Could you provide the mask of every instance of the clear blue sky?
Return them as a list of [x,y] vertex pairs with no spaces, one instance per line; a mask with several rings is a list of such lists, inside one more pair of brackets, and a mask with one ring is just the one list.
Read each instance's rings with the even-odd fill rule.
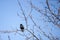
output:
[[[17,15],[18,9],[18,5],[16,0],[0,0],[0,27],[1,29],[5,29],[5,27],[7,27],[15,26],[19,24],[19,19]],[[9,28],[7,28],[7,29],[8,29]]]
[[[20,14],[20,16],[22,16],[21,13],[20,13],[21,11],[20,11],[19,5],[18,5],[17,0],[0,0],[0,30],[15,30],[16,28],[19,29],[19,25],[20,25],[20,23],[23,23],[26,26],[25,23],[23,20],[25,19],[21,18],[17,16],[17,13],[19,13]],[[38,13],[38,12],[36,12],[34,9],[33,11],[32,14],[36,20],[35,20],[38,25],[42,26],[41,28],[43,29],[46,33],[48,33],[48,30],[50,31],[48,28],[52,28],[52,32],[51,32],[54,36],[60,37],[60,29],[58,27],[54,27],[54,25],[51,24],[51,23],[44,23],[44,22],[42,18],[44,17],[40,14],[40,16],[42,16],[42,17],[40,17],[40,19],[38,19],[39,18],[39,14],[37,15],[35,13]],[[26,15],[28,15],[28,13],[30,12],[30,7],[29,4],[25,0],[23,1],[23,0],[21,2],[23,4],[22,6],[23,6],[23,9],[25,10]],[[17,35],[14,35],[14,34],[9,34],[11,37],[12,40],[20,40],[23,39],[24,40],[20,35],[17,34]],[[39,3],[40,0],[38,0],[38,1],[36,0],[36,1],[34,0],[32,1],[34,5],[34,4],[42,9],[44,8],[45,5],[43,5],[42,4],[41,5]],[[0,34],[2,37],[1,37],[3,40],[8,40],[7,36],[8,34],[2,34],[0,33]],[[31,26],[32,23],[30,19],[28,19],[29,20],[29,23],[30,25],[29,26]],[[46,27],[47,24],[48,24],[48,26],[50,26],[50,27]],[[56,4],[58,8],[59,5]],[[43,1],[41,0],[41,2],[44,2],[44,0]],[[43,25],[43,24],[45,24]],[[25,1],[25,2],[24,1]],[[52,2],[53,2],[53,1]],[[43,3],[44,4],[44,3]],[[36,18],[37,18],[37,19]],[[38,21],[37,21],[38,20]]]

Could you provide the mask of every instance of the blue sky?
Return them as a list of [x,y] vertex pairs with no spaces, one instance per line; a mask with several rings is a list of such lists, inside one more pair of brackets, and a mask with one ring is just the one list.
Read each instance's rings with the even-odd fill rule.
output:
[[[0,22],[0,26],[1,30],[2,28],[6,29],[4,28],[7,27],[10,26],[9,27],[18,25],[19,21],[18,19],[19,19],[17,15],[18,9],[18,5],[16,0],[0,0],[0,20],[1,18]],[[8,29],[9,28],[7,28],[7,29]]]
[[[0,0],[0,30],[16,30],[16,27],[18,30],[20,23],[20,19],[17,15],[18,9],[18,5],[17,0]],[[7,37],[8,34],[0,34],[1,36],[1,40],[8,40],[8,35]],[[14,36],[13,32],[12,34],[9,34],[11,36],[11,40],[18,40],[19,38],[20,37],[16,37],[20,35],[15,36],[17,35]],[[21,37],[20,39],[22,39]]]
[[[21,14],[22,13],[18,4],[17,0],[0,0],[0,30],[16,30],[16,29],[19,29],[19,26],[21,22],[24,26],[27,26],[25,25],[25,22],[22,14]],[[44,21],[43,18],[46,18],[42,16],[42,14],[39,14],[36,10],[33,9],[32,14],[35,21],[38,24],[38,26],[41,26],[42,29],[43,29],[43,31],[45,31],[47,35],[47,33],[51,32],[54,36],[60,37],[60,28],[57,27],[55,26],[54,28],[54,25],[52,23],[49,23],[47,22],[47,23],[44,23]],[[24,40],[23,37],[17,34],[17,35],[14,35],[14,33],[11,33],[11,34],[5,34],[4,33],[2,34],[0,33],[2,40],[8,40],[7,35],[10,35],[11,36],[11,40],[20,40],[23,39]],[[31,8],[28,2],[26,2],[26,0],[20,0],[21,3],[27,17],[31,9]],[[32,0],[33,4],[39,8],[40,7],[41,9],[44,9],[44,7],[45,5],[40,4],[40,2],[44,2],[44,0],[41,1],[39,0],[38,1],[36,0],[36,1],[35,0]],[[33,28],[31,27],[33,24],[29,17],[28,17],[28,24],[29,24],[29,28]],[[17,13],[19,13],[20,16],[17,16]],[[37,34],[39,34],[39,32],[38,32],[36,30]],[[52,28],[52,31],[49,29]],[[46,27],[46,25],[50,27]],[[52,1],[53,3],[54,1]],[[59,5],[57,7],[59,7]],[[39,17],[40,19],[38,19]],[[41,36],[43,36],[42,34]],[[34,14],[37,13],[37,14]],[[43,38],[44,39],[45,37]],[[45,24],[43,25],[43,24]],[[40,2],[39,2],[40,1]],[[44,3],[43,3],[44,4]],[[55,4],[55,3],[54,3]],[[57,5],[57,4],[56,5]],[[22,17],[21,16],[22,16]],[[38,21],[37,21],[38,20]],[[36,29],[36,28],[35,28]]]

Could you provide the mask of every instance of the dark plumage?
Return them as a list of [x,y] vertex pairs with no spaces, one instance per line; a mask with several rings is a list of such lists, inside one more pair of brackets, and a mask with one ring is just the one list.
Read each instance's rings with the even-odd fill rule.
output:
[[20,28],[23,33],[24,31],[24,27],[21,23],[20,25]]

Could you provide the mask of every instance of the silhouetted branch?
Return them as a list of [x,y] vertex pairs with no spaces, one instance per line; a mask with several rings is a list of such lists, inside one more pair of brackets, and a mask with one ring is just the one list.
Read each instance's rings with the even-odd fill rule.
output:
[[[45,36],[51,40],[51,38],[46,34],[44,33],[46,32],[42,31],[42,30],[39,25],[38,27],[37,25],[34,21],[32,17],[32,15],[30,15],[30,17],[35,26],[40,30],[39,32],[41,33]],[[40,31],[41,31],[42,32],[40,32]]]
[[28,28],[27,19],[27,17],[26,17],[23,9],[20,2],[18,1],[20,0],[17,0],[20,7],[23,15],[26,23],[26,27]]
[[10,31],[4,30],[5,31],[0,30],[0,33],[12,33],[17,32],[22,30],[8,30]]
[[33,34],[30,30],[26,29],[26,30],[32,34],[37,40],[40,40],[36,37],[37,36]]
[[8,39],[11,40],[9,35],[8,34]]
[[[49,14],[53,14],[52,15],[51,19],[52,17],[56,19],[52,19],[55,20],[51,22],[56,25],[59,27],[60,27],[60,23],[59,25],[57,21],[56,23],[57,20],[60,21],[60,18],[55,15],[55,12],[54,14],[50,8],[50,4],[49,6],[48,0],[46,0],[46,3],[48,8],[51,13]],[[53,22],[54,22],[55,23],[53,23]]]

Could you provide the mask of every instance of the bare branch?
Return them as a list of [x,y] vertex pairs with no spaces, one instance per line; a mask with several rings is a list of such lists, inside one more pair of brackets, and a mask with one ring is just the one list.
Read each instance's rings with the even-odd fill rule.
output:
[[9,35],[8,34],[8,39],[11,40]]
[[20,7],[23,15],[26,23],[26,27],[28,28],[27,19],[27,17],[26,17],[23,9],[20,2],[18,1],[20,0],[17,0]]

